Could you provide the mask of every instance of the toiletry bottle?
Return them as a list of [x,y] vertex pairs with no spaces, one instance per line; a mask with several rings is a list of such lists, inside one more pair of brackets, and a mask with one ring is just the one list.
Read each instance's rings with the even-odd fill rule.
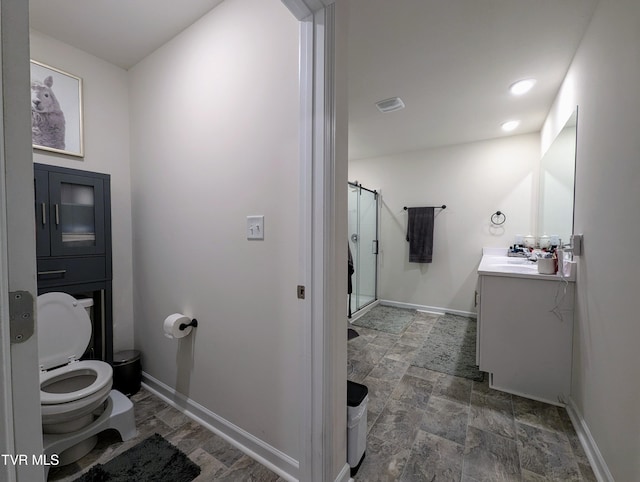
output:
[[561,276],[563,276],[564,270],[564,250],[560,247],[557,251],[557,272],[559,272]]

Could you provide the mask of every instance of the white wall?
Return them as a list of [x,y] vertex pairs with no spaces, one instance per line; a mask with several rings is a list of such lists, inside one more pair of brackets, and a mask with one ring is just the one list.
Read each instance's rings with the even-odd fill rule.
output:
[[31,58],[83,78],[84,130],[85,158],[77,158],[34,150],[33,162],[111,174],[111,196],[113,275],[113,311],[114,351],[133,348],[132,255],[131,224],[131,185],[129,147],[128,77],[126,71],[74,47],[32,30],[30,35],[31,49]]
[[578,258],[577,311],[575,319],[572,400],[594,439],[613,478],[621,482],[640,480],[640,385],[638,381],[638,342],[640,338],[637,303],[640,269],[638,208],[640,204],[640,49],[640,4],[635,0],[601,0],[543,130],[547,139],[552,138],[575,105],[579,105],[574,233],[584,233],[584,254]]
[[[349,180],[356,180],[371,189],[376,189],[382,192],[379,287],[378,298],[394,301],[475,313],[474,294],[477,277],[476,273],[483,247],[506,247],[512,244],[516,234],[528,234],[534,230],[534,204],[539,156],[539,135],[529,134],[365,160],[354,160],[349,162]],[[409,263],[406,236],[407,211],[402,210],[404,206],[439,206],[444,204],[448,207],[444,210],[436,210],[434,233],[433,262],[429,264]],[[506,222],[499,228],[491,227],[490,218],[498,209],[506,214]]]
[[[216,414],[294,459],[299,459],[299,389],[302,357],[299,312],[296,295],[299,233],[298,222],[298,134],[299,112],[298,65],[298,22],[278,0],[228,0],[130,70],[131,146],[133,205],[135,324],[135,345],[141,350],[144,371]],[[197,318],[200,325],[191,337],[180,341],[164,338],[162,329],[163,318],[177,311]],[[246,215],[264,214],[265,241],[248,241],[245,235]]]

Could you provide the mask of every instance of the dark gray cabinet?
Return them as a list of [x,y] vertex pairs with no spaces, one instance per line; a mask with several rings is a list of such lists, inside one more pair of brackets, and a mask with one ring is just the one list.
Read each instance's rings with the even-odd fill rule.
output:
[[112,292],[110,189],[110,175],[39,164],[34,164],[35,207],[38,293],[61,291],[76,296],[91,296],[94,300],[94,338],[89,355],[110,362],[112,358]]
[[95,173],[77,174],[56,172],[39,165],[35,169],[36,197],[37,256],[66,256],[106,254],[106,229],[108,213],[106,204],[105,187],[109,188],[109,175]]

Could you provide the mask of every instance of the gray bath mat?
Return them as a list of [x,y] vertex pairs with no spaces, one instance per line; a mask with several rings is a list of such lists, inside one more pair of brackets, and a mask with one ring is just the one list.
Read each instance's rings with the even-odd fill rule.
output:
[[403,332],[407,326],[412,320],[416,312],[415,310],[398,308],[384,305],[378,305],[372,309],[353,323],[355,325],[380,331],[393,334],[399,334]]
[[183,482],[190,482],[199,475],[201,469],[183,453],[158,434],[154,434],[103,465],[99,463],[74,482],[156,482],[160,481]]
[[422,347],[416,354],[412,365],[477,381],[483,381],[484,375],[476,365],[476,333],[477,323],[473,318],[447,314],[439,318],[430,332],[428,337]]

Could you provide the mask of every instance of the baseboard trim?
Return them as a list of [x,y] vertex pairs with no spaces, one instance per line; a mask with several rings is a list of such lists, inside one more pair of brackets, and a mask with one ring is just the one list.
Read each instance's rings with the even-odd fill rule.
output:
[[223,418],[153,377],[145,372],[142,372],[142,385],[146,389],[209,430],[221,437],[240,450],[265,466],[289,482],[298,482],[299,463],[294,459]]
[[594,474],[599,482],[615,482],[615,481],[590,431],[586,422],[581,414],[572,398],[569,398],[569,402],[566,407],[570,418],[580,442],[589,461]]
[[457,315],[470,317],[477,318],[477,313],[458,310],[447,308],[437,307],[422,305],[400,302],[393,301],[389,300],[379,300],[381,305],[391,306],[400,308],[411,309],[437,314],[453,314]]

